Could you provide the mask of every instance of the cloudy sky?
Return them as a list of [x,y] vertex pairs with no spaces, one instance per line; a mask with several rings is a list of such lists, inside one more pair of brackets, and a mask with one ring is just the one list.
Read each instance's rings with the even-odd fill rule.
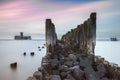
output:
[[83,23],[89,16],[91,12],[97,12],[97,36],[107,37],[112,36],[116,36],[120,37],[120,10],[119,5],[120,1],[118,0],[0,0],[0,38],[13,38],[14,35],[19,34],[19,32],[23,32],[27,35],[32,35],[36,38],[38,38],[45,33],[45,19],[47,18],[51,18],[53,23],[55,24],[57,33],[60,35],[64,34],[65,33],[69,30],[76,27],[79,24]]

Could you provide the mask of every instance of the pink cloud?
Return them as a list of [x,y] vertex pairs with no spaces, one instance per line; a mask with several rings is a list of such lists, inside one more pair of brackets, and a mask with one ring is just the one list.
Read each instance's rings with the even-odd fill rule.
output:
[[0,20],[19,20],[17,21],[22,20],[24,20],[22,21],[27,20],[31,18],[34,19],[32,17],[36,15],[39,15],[37,14],[41,12],[39,11],[40,9],[35,5],[30,2],[22,1],[17,1],[15,2],[14,2],[3,4],[0,5],[0,12],[1,16],[0,14]]
[[63,10],[57,11],[56,11],[53,13],[49,13],[49,15],[54,15],[52,16],[57,15],[62,15],[60,14],[65,15],[70,15],[77,14],[84,13],[92,11],[98,11],[100,9],[104,9],[106,6],[111,5],[106,2],[94,2],[92,3],[82,4],[77,6],[68,8]]
[[[49,7],[52,6],[53,8],[54,4],[53,5],[47,5],[45,6],[47,7],[43,6],[43,3],[39,3],[39,5],[34,3],[30,1],[16,1],[14,2],[7,3],[5,4],[1,4],[0,7],[0,19],[1,21],[5,20],[4,21],[8,20],[9,21],[13,21],[17,22],[21,21],[25,22],[24,21],[36,20],[40,19],[44,19],[48,17],[55,17],[55,16],[57,17],[66,15],[66,16],[78,14],[83,13],[89,12],[89,11],[98,9],[106,7],[105,6],[103,2],[96,2],[84,4],[81,4],[77,6],[66,8],[62,10],[57,10],[57,7],[56,10],[52,10],[51,8],[51,11],[43,10],[46,9],[49,6]],[[42,9],[43,7],[44,9]],[[62,7],[62,4],[61,5]]]

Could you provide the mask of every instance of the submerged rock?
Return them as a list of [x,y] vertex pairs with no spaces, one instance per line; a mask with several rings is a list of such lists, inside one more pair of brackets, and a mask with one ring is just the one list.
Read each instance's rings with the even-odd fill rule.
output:
[[33,55],[36,53],[32,52],[30,54],[31,56],[35,56]]
[[44,48],[44,46],[41,47]]
[[41,51],[41,49],[38,50]]
[[15,63],[11,63],[10,66],[12,69],[16,69],[17,67],[17,62],[13,62]]
[[59,70],[53,70],[52,73],[54,75],[59,75],[59,73],[60,75]]
[[24,52],[23,55],[26,56],[26,52]]

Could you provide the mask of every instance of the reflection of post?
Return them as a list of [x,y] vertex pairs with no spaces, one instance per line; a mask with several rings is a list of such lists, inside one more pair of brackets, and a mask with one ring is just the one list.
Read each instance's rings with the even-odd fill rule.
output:
[[56,45],[57,37],[55,30],[55,27],[51,20],[52,19],[46,19],[46,26],[45,24],[46,30],[46,43],[47,53],[50,52],[52,53],[54,50],[54,46]]

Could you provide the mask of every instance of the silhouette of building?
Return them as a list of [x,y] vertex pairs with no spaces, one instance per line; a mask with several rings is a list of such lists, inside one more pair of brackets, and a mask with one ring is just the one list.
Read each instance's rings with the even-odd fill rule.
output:
[[17,35],[13,38],[16,40],[31,40],[31,36],[24,36],[22,31],[21,33],[20,31],[20,35]]

